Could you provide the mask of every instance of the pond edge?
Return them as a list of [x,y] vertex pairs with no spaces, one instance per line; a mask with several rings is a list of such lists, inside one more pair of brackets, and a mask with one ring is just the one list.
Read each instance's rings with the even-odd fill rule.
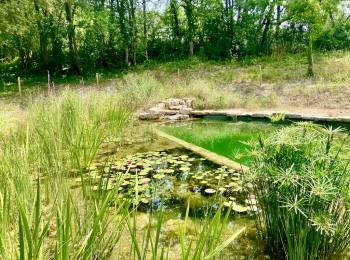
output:
[[269,112],[250,112],[242,111],[208,110],[194,110],[189,113],[193,117],[217,116],[223,116],[240,118],[240,117],[260,119],[269,119],[277,114],[283,114],[286,119],[299,120],[311,121],[318,122],[331,122],[350,123],[350,116],[331,116],[311,114],[294,113],[273,111]]

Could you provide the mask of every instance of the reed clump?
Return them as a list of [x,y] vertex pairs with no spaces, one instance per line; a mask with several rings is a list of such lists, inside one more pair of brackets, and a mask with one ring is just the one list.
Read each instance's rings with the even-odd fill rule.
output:
[[258,232],[265,241],[268,248],[275,254],[291,260],[328,259],[341,253],[350,243],[350,205],[349,190],[350,180],[348,135],[342,133],[341,129],[326,128],[309,123],[300,123],[284,128],[264,140],[260,139],[258,144],[252,145],[253,161],[249,178],[254,186],[254,192],[258,200],[261,211],[257,216],[257,224]]

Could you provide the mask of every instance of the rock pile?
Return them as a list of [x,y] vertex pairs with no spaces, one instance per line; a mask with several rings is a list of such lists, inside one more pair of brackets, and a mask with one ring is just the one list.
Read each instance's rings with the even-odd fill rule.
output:
[[138,117],[142,120],[179,120],[188,119],[191,112],[192,111],[193,99],[189,98],[181,98],[183,99],[175,98],[165,100],[161,101],[151,108],[144,112],[139,113]]

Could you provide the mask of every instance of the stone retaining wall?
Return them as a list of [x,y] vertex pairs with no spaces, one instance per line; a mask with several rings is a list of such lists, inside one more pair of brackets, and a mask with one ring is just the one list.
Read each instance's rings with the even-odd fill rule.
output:
[[265,112],[260,113],[248,112],[239,112],[225,111],[203,110],[195,110],[189,114],[194,117],[215,116],[241,117],[249,117],[254,118],[269,119],[277,114],[283,114],[286,119],[301,120],[320,122],[337,122],[350,123],[350,116],[326,116],[322,115],[304,114],[291,113]]

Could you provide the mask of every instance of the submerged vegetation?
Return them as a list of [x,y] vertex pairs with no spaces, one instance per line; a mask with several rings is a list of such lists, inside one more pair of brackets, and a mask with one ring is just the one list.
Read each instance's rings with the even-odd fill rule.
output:
[[249,165],[252,159],[249,153],[249,147],[246,142],[258,139],[259,135],[269,135],[269,133],[274,131],[281,126],[262,122],[230,122],[211,120],[201,120],[180,124],[171,124],[160,127],[162,130],[172,135],[221,155],[225,156],[244,165]]
[[256,214],[258,232],[267,243],[271,252],[277,255],[282,255],[288,259],[329,259],[335,255],[342,253],[350,243],[350,201],[349,192],[350,180],[349,157],[349,134],[341,134],[341,129],[326,128],[308,123],[299,123],[295,126],[284,128],[267,138],[262,138],[259,144],[253,145],[252,153],[254,158],[249,179],[254,185],[254,191],[263,214]]

